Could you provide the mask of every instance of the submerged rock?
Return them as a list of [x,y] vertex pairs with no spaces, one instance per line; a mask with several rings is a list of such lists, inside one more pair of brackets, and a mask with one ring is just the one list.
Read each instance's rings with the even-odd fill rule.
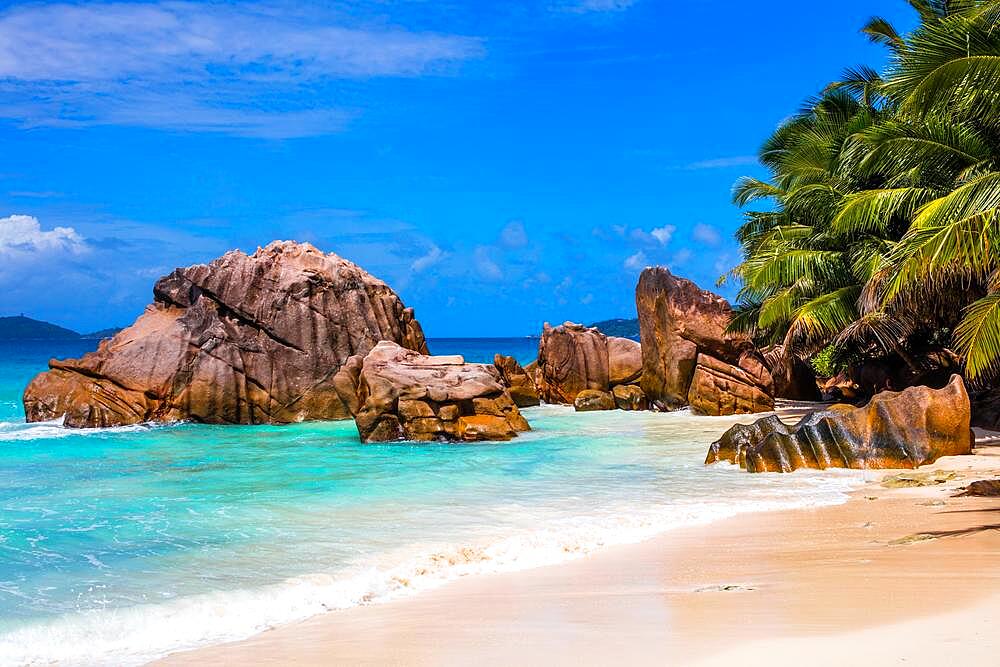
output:
[[494,365],[499,373],[502,382],[508,389],[512,399],[519,408],[536,406],[540,404],[538,392],[534,380],[529,374],[517,361],[514,357],[496,354],[494,358]]
[[27,421],[43,421],[63,417],[67,427],[114,426],[144,422],[186,420],[209,423],[283,423],[307,420],[349,418],[350,410],[338,396],[333,378],[350,356],[369,352],[380,340],[389,340],[416,351],[428,351],[420,325],[390,287],[351,262],[307,244],[276,241],[250,255],[234,250],[211,262],[179,269],[155,283],[154,301],[137,321],[82,358],[50,362],[50,370],[35,377],[23,393]]
[[800,468],[913,468],[935,461],[938,457],[971,453],[973,437],[970,427],[970,403],[962,379],[955,375],[944,389],[936,390],[925,387],[913,387],[901,392],[883,392],[875,396],[866,406],[858,408],[841,404],[807,414],[794,426],[785,425],[777,416],[769,416],[749,425],[735,425],[711,446],[705,463],[727,461],[739,465],[750,472],[787,472]]
[[901,473],[889,476],[882,480],[881,485],[886,488],[912,488],[934,486],[946,483],[958,478],[958,474],[953,471],[933,471],[931,472],[915,472]]
[[574,409],[579,412],[600,411],[614,410],[616,407],[616,403],[612,394],[608,392],[588,389],[579,393],[574,401]]
[[665,267],[649,267],[642,272],[636,291],[636,302],[640,326],[643,366],[640,384],[652,407],[662,410],[675,410],[691,404],[697,413],[715,415],[733,414],[737,412],[766,411],[773,408],[773,382],[759,358],[745,356],[754,350],[752,343],[744,337],[726,332],[732,317],[731,307],[722,297],[701,289],[691,281],[673,276]]
[[[359,364],[354,361],[347,364],[338,384],[341,390],[357,395],[355,421],[363,442],[380,442],[400,440],[434,441],[508,440],[531,428],[518,409],[493,366],[465,362],[462,356],[428,356],[403,348],[392,342],[382,341]],[[342,402],[349,403],[349,395]]]

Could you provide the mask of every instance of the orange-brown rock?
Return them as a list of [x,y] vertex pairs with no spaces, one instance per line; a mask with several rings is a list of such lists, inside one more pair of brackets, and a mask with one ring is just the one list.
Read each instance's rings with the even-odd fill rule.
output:
[[587,389],[578,393],[574,401],[574,409],[579,412],[600,411],[616,410],[616,402],[611,392]]
[[705,463],[728,461],[739,465],[750,472],[787,472],[800,468],[913,468],[935,461],[938,457],[971,453],[973,438],[970,426],[970,402],[962,379],[956,374],[943,389],[937,390],[922,386],[908,388],[902,392],[880,392],[863,408],[840,404],[805,415],[795,426],[786,425],[776,416],[769,416],[750,425],[735,425],[711,446]]
[[648,409],[648,403],[644,393],[638,385],[617,385],[612,390],[612,394],[616,405],[618,409],[626,411],[643,411]]
[[537,389],[534,381],[514,357],[496,354],[494,358],[494,365],[500,374],[501,380],[508,389],[512,399],[519,408],[535,406],[539,405],[540,401]]
[[774,402],[771,396],[772,386],[771,376],[755,355],[748,354],[739,359],[742,366],[733,366],[708,355],[699,354],[693,379],[690,387],[688,399],[692,413],[713,416],[756,413],[774,410]]
[[540,378],[538,388],[541,398],[548,403],[561,404],[572,404],[580,392],[589,389],[606,392],[609,387],[609,361],[607,337],[595,328],[588,328],[578,324],[567,322],[554,328],[545,323],[539,347],[538,372]]
[[[426,356],[384,340],[376,345],[362,361],[353,389],[357,396],[356,425],[363,442],[379,442],[401,440],[434,441],[510,440],[519,432],[531,430],[492,365],[466,363],[461,356]],[[354,376],[347,370],[337,385],[349,392]]]
[[[753,350],[752,343],[743,336],[731,334],[726,331],[732,316],[731,306],[722,297],[701,289],[691,281],[674,276],[665,267],[649,267],[642,272],[636,291],[636,303],[640,327],[643,368],[640,384],[652,407],[662,410],[673,410],[687,406],[693,394],[698,402],[697,410],[709,414],[733,414],[727,410],[745,406],[770,410],[767,401],[759,401],[753,391],[742,386],[745,379],[740,371],[725,371],[720,369],[738,367],[753,376],[761,375],[755,367],[743,367],[749,363],[743,354]],[[768,393],[773,390],[773,382],[762,381],[750,383]],[[729,395],[712,395],[715,390]],[[693,387],[700,366],[701,371]]]
[[608,336],[607,341],[609,364],[609,385],[612,387],[631,383],[639,380],[642,372],[642,355],[641,346],[639,342],[626,338]]
[[349,356],[367,353],[379,340],[390,340],[422,353],[427,351],[423,333],[413,314],[387,285],[356,265],[333,254],[325,254],[308,244],[275,242],[249,256],[235,250],[209,263],[179,269],[155,283],[153,303],[135,323],[100,345],[97,351],[77,360],[50,361],[50,370],[34,378],[23,395],[27,421],[52,420],[63,416],[65,425],[76,427],[114,426],[141,422],[187,420],[211,423],[284,423],[306,420],[347,418],[351,414],[337,394],[333,379]]

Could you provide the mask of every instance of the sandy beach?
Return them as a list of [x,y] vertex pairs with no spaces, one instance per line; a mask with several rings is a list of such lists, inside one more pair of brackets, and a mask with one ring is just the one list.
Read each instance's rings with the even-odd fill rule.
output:
[[[500,665],[505,664],[790,664],[807,661],[812,665],[875,664],[940,664],[946,659],[968,664],[994,664],[1000,652],[1000,635],[992,625],[1000,616],[1000,501],[994,498],[954,497],[959,489],[974,480],[1000,476],[1000,439],[981,436],[974,456],[944,458],[917,471],[858,471],[865,481],[846,504],[814,509],[748,514],[701,527],[671,531],[645,543],[607,549],[582,560],[523,572],[467,578],[412,598],[323,615],[268,631],[245,641],[175,654],[160,662],[165,665],[300,664]],[[900,488],[888,481],[900,474],[918,480],[919,486]]]

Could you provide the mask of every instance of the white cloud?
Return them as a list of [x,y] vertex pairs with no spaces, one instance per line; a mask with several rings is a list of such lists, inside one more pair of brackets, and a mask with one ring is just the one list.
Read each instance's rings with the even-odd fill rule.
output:
[[692,236],[695,240],[707,245],[714,246],[718,245],[721,240],[721,236],[719,230],[710,225],[702,223],[697,223],[693,229]]
[[275,78],[369,77],[420,74],[439,62],[465,59],[479,51],[478,40],[432,33],[414,33],[396,28],[362,29],[332,24],[330,16],[297,13],[255,5],[232,6],[181,2],[116,3],[29,5],[9,10],[0,16],[0,76],[37,81],[106,81],[129,77],[173,79],[205,76],[206,67],[228,70],[260,81]]
[[654,228],[649,234],[658,241],[662,245],[668,244],[677,228],[672,225],[666,225],[659,228]]
[[582,297],[581,296],[580,302],[585,305],[589,304],[593,301],[594,297],[592,293],[587,293],[587,294]]
[[525,228],[522,222],[514,220],[508,223],[501,232],[500,237],[500,241],[505,247],[512,248],[521,248],[528,244],[528,239]]
[[648,264],[648,259],[643,251],[641,250],[630,256],[624,261],[624,267],[629,270],[636,271],[644,269]]
[[688,164],[685,168],[693,170],[720,169],[752,165],[756,164],[758,160],[756,156],[750,155],[723,157],[699,161]]
[[346,25],[341,16],[317,9],[259,4],[230,5],[163,1],[142,3],[28,4],[0,13],[0,115],[22,121],[27,126],[116,124],[258,136],[306,136],[339,130],[354,111],[315,107],[315,88],[335,79],[418,75],[435,72],[482,54],[481,41],[469,37],[407,30],[390,26],[371,28]]
[[72,227],[57,227],[44,232],[37,218],[25,215],[12,215],[0,219],[0,254],[19,253],[60,250],[74,252],[82,252],[85,248],[85,241]]
[[503,278],[503,272],[498,264],[491,258],[489,249],[485,246],[478,246],[475,250],[473,256],[475,267],[481,277],[490,280],[499,280]]
[[411,270],[418,273],[436,264],[446,257],[447,253],[443,251],[436,245],[432,245],[428,252],[414,260],[411,264]]

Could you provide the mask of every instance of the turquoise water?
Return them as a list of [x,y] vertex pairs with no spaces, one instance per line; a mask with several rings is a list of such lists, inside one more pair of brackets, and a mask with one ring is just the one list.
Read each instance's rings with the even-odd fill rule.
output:
[[[227,427],[184,424],[71,432],[56,424],[24,425],[19,397],[25,383],[52,356],[77,356],[93,344],[46,342],[0,348],[0,664],[61,660],[73,664],[138,664],[177,649],[236,638],[314,614],[416,593],[462,575],[521,569],[583,556],[605,545],[638,541],[668,529],[751,511],[840,502],[857,475],[805,472],[787,476],[747,475],[729,466],[702,466],[707,445],[736,420],[694,418],[685,413],[576,413],[564,407],[544,406],[524,411],[535,430],[510,443],[466,445],[428,444],[360,445],[352,422],[302,424],[277,427]],[[504,341],[431,341],[434,353],[466,352],[470,360],[492,359],[491,347],[530,362],[537,341],[508,338]]]

